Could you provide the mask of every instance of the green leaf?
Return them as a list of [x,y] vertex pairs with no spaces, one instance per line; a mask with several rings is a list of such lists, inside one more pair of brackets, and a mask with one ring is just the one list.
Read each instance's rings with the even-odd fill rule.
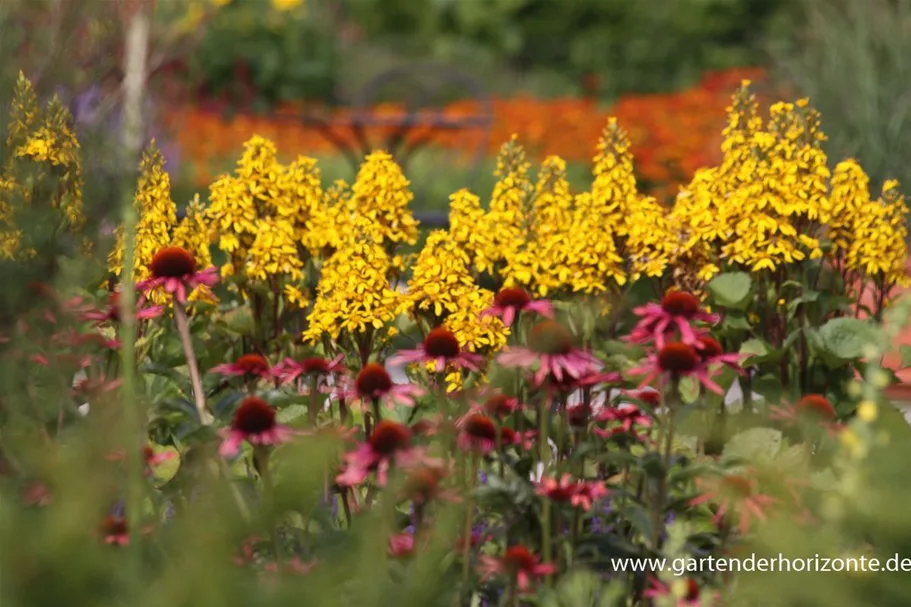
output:
[[900,347],[901,363],[903,368],[911,367],[911,346],[907,345],[901,345]]
[[571,572],[562,578],[556,590],[559,596],[557,604],[561,606],[585,606],[594,605],[603,584],[599,576],[590,571],[584,570],[577,570]]
[[689,404],[695,403],[699,396],[700,390],[700,383],[695,379],[691,377],[685,377],[681,379],[679,388],[681,397],[684,403]]
[[169,446],[153,445],[152,448],[155,455],[158,456],[168,454],[168,459],[165,459],[152,467],[153,479],[156,485],[162,485],[173,479],[177,473],[180,466],[180,455],[177,449]]
[[861,358],[863,354],[864,346],[874,341],[875,337],[874,329],[868,321],[849,317],[843,317],[830,320],[817,330],[821,343],[822,349],[831,356],[844,361]]
[[768,343],[764,340],[757,338],[747,340],[743,343],[738,353],[749,355],[751,357],[755,356],[759,357],[767,355],[770,351]]
[[711,280],[706,288],[712,295],[715,302],[724,307],[741,309],[745,307],[749,300],[752,283],[750,275],[745,272],[731,272],[720,274]]
[[756,378],[752,383],[752,390],[761,396],[766,403],[779,403],[784,391],[781,381],[780,375],[774,374],[765,374]]
[[725,314],[721,324],[721,329],[747,330],[752,329],[748,319],[744,314],[737,312]]
[[307,406],[298,404],[293,404],[280,410],[276,414],[276,420],[282,424],[288,424],[298,419],[307,415],[308,410]]
[[255,329],[255,325],[252,313],[248,306],[242,306],[223,314],[221,318],[227,329],[240,335],[248,336],[253,335]]
[[738,433],[731,437],[722,454],[726,457],[736,457],[750,460],[758,458],[773,458],[779,453],[782,442],[782,433],[772,428],[757,427]]

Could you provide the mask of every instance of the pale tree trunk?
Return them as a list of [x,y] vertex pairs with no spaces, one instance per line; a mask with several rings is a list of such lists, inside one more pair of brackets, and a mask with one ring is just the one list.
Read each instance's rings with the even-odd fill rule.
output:
[[[127,443],[130,478],[128,489],[126,513],[130,529],[135,533],[139,529],[143,497],[143,467],[142,450],[146,443],[145,415],[137,394],[135,345],[136,333],[135,305],[136,299],[133,271],[135,255],[134,239],[138,216],[133,202],[136,185],[136,169],[143,142],[143,103],[146,87],[147,58],[149,43],[150,21],[149,3],[142,0],[120,0],[125,30],[121,149],[122,166],[121,211],[124,235],[124,266],[122,277],[120,328],[122,375],[122,407],[125,429],[136,441]],[[138,555],[134,563],[138,567]]]

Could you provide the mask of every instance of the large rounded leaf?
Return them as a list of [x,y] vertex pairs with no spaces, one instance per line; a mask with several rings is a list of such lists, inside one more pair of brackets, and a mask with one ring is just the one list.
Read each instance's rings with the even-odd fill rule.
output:
[[863,357],[865,346],[874,343],[876,338],[875,328],[868,321],[860,319],[847,317],[831,319],[824,325],[818,329],[819,344],[825,353],[843,361],[859,359]]
[[751,292],[752,280],[749,274],[745,272],[730,272],[720,274],[713,278],[706,287],[716,303],[726,308],[744,308],[749,301]]

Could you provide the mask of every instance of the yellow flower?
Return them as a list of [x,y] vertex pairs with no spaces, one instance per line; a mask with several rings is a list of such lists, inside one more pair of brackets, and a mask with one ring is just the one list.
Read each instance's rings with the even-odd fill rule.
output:
[[32,84],[20,70],[13,94],[10,115],[10,122],[7,127],[7,137],[6,141],[8,146],[15,148],[21,145],[33,129],[41,120],[41,113],[37,97]]
[[187,205],[185,216],[175,228],[172,233],[170,244],[174,246],[179,246],[192,253],[200,269],[204,269],[212,266],[209,232],[208,227],[205,222],[205,210],[198,194]]
[[299,309],[304,309],[309,304],[309,296],[299,288],[291,284],[286,284],[284,288],[284,295],[287,302],[292,306]]
[[865,400],[858,405],[857,412],[857,417],[867,423],[872,423],[878,418],[878,408],[876,402]]
[[473,264],[479,250],[488,251],[492,249],[491,234],[478,228],[485,216],[485,212],[481,207],[479,198],[468,190],[463,188],[450,196],[449,233],[454,243],[458,244],[469,256]]
[[497,168],[495,174],[498,178],[492,194],[489,211],[482,217],[476,229],[485,235],[481,246],[476,249],[476,263],[478,270],[494,274],[509,255],[521,247],[527,232],[525,223],[529,214],[528,204],[531,198],[532,188],[527,175],[529,168],[524,149],[517,143],[517,138],[514,134],[512,139],[502,146],[497,161]]
[[316,300],[308,319],[309,327],[303,332],[303,340],[317,344],[325,335],[337,341],[342,335],[353,336],[382,329],[396,318],[404,306],[404,295],[391,289],[388,277],[390,266],[390,260],[369,218],[359,218],[355,225],[356,231],[326,262],[321,271]]
[[[133,279],[137,281],[146,280],[150,276],[149,265],[153,256],[162,248],[171,244],[171,232],[177,224],[175,202],[171,199],[169,175],[164,171],[164,159],[153,141],[145,151],[140,163],[140,177],[134,202],[138,215],[138,219],[134,241],[135,248],[134,257]],[[122,228],[118,228],[116,245],[109,256],[109,265],[112,272],[119,277],[123,273],[124,245]]]
[[304,4],[304,0],[271,0],[273,8],[279,11],[289,11],[294,9]]
[[207,216],[220,249],[229,255],[228,260],[221,270],[223,276],[235,275],[242,271],[250,280],[287,279],[298,281],[303,277],[302,270],[309,254],[316,256],[326,244],[329,237],[323,229],[329,223],[324,206],[320,175],[315,159],[300,157],[288,166],[278,163],[276,146],[264,137],[254,136],[245,145],[244,152],[233,175],[223,175],[212,185]]
[[385,244],[416,243],[418,235],[418,223],[413,217],[409,208],[413,195],[409,189],[410,184],[390,154],[384,151],[377,151],[368,155],[361,167],[352,186],[348,206],[351,213],[371,220],[382,237]]
[[907,285],[908,281],[905,270],[908,255],[906,242],[907,232],[905,220],[909,211],[904,198],[898,189],[898,182],[890,180],[884,184],[882,195],[878,200],[865,202],[859,208],[850,229],[850,239],[845,256],[845,264],[848,269],[862,273],[871,278],[884,278],[886,285]]
[[549,156],[543,163],[533,190],[530,195],[530,204],[526,201],[520,210],[524,221],[519,223],[519,231],[515,242],[504,249],[504,266],[501,272],[506,287],[521,286],[542,295],[565,286],[553,272],[562,260],[557,243],[566,237],[572,225],[573,198],[567,178],[565,160],[556,156]]
[[462,248],[458,246],[446,230],[436,230],[430,234],[412,269],[412,276],[408,283],[407,298],[415,313],[426,312],[438,320],[456,311],[464,305],[464,299],[468,293],[474,291],[476,287],[469,270],[469,258]]
[[443,325],[453,332],[462,346],[473,352],[490,353],[498,351],[506,345],[509,330],[497,317],[486,315],[482,317],[481,313],[493,303],[494,293],[486,289],[476,288],[466,294],[460,307],[446,317]]

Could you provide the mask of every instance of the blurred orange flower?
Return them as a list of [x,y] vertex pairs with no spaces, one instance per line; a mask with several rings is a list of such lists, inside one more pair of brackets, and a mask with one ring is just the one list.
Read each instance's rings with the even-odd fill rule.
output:
[[[591,98],[561,98],[544,100],[525,95],[492,99],[493,120],[490,133],[442,127],[419,126],[409,129],[406,138],[409,142],[431,139],[434,145],[465,150],[467,155],[483,144],[494,157],[501,143],[510,139],[515,132],[529,154],[540,159],[556,154],[567,160],[588,163],[607,118],[613,116],[628,131],[636,164],[636,172],[643,192],[662,200],[674,198],[680,185],[689,182],[698,167],[714,165],[719,159],[721,134],[731,93],[745,79],[763,83],[764,71],[754,67],[706,73],[697,85],[678,92],[623,96],[612,107],[602,108]],[[205,187],[225,158],[232,158],[254,132],[275,142],[281,154],[332,152],[335,148],[319,130],[297,118],[307,111],[321,111],[338,139],[359,150],[356,136],[349,127],[353,113],[348,109],[320,110],[288,102],[267,116],[236,114],[232,120],[215,111],[193,106],[180,107],[168,112],[165,118],[194,172],[193,182]],[[364,129],[367,140],[378,144],[396,133],[395,118],[405,116],[405,108],[389,103],[374,106],[367,115],[384,123]],[[465,100],[452,103],[441,110],[442,116],[451,119],[479,116],[483,108],[477,100]]]

